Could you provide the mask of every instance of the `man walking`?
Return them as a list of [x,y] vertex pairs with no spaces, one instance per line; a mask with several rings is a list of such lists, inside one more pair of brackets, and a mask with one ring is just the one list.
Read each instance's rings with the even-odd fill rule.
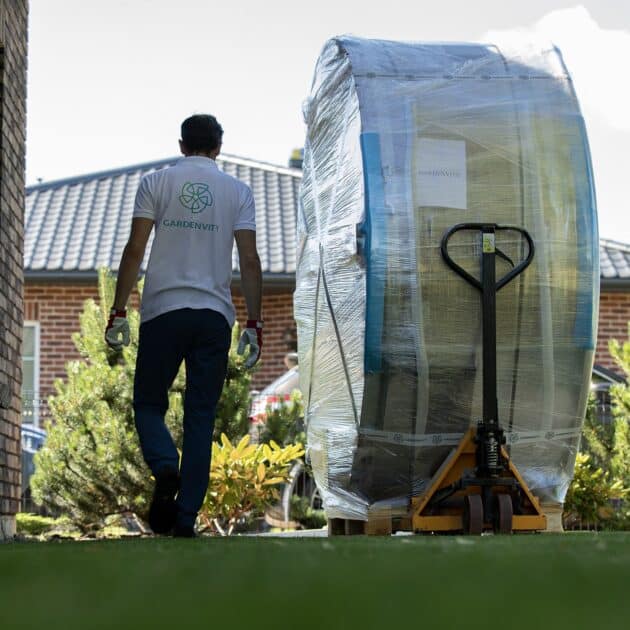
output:
[[[207,491],[215,410],[223,386],[235,314],[230,291],[233,243],[235,239],[239,256],[242,288],[248,312],[247,326],[240,339],[238,351],[241,355],[249,348],[244,366],[251,368],[258,360],[262,346],[261,300],[262,296],[262,273],[256,246],[255,207],[251,189],[243,183],[219,170],[215,161],[221,149],[223,130],[212,115],[195,115],[182,122],[180,148],[184,156],[174,166],[143,176],[137,192],[130,237],[122,256],[113,306],[105,335],[107,343],[116,350],[129,343],[129,328],[126,316],[126,304],[140,269],[148,239],[153,228],[155,232],[142,298],[140,336],[134,386],[135,422],[144,458],[156,481],[149,517],[154,533],[174,532],[174,536],[193,537],[196,517]],[[184,400],[184,435],[181,461],[164,419],[168,406],[168,391],[183,361],[186,369],[186,388]]]

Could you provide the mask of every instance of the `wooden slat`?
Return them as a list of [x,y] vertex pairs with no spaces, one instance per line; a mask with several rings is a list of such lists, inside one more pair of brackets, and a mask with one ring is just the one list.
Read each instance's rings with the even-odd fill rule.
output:
[[381,517],[377,518],[369,518],[365,526],[365,534],[371,536],[388,536],[392,534],[392,523],[391,518],[385,517]]

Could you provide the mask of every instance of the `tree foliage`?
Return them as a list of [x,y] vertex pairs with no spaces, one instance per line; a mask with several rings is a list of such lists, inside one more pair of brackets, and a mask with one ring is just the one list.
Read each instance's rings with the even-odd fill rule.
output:
[[630,488],[630,323],[628,329],[628,340],[622,343],[614,340],[609,343],[609,350],[615,361],[624,373],[626,378],[626,383],[615,385],[611,388],[611,396],[613,404],[614,424],[614,432],[611,451],[611,471],[615,476],[623,481],[625,486]]
[[260,431],[259,441],[262,443],[268,443],[274,441],[279,444],[285,445],[297,442],[304,444],[306,443],[306,437],[304,429],[304,411],[301,392],[296,389],[291,393],[288,401],[281,400],[276,408],[267,407],[266,411],[265,422]]
[[[613,422],[609,425],[601,424],[595,413],[595,399],[590,399],[583,430],[581,450],[577,457],[573,482],[565,499],[564,520],[568,527],[583,527],[627,529],[630,525],[630,387],[627,383],[612,386],[610,391],[613,408]],[[623,343],[611,340],[609,347],[612,356],[630,381],[630,340]]]
[[590,462],[590,456],[584,453],[578,453],[576,461],[573,481],[565,498],[564,513],[565,525],[570,528],[600,528],[613,521],[615,516],[614,501],[622,501],[628,493],[621,480],[613,478],[609,471],[597,468]]
[[224,433],[230,440],[238,440],[249,432],[249,418],[251,373],[243,367],[243,360],[236,351],[240,334],[239,325],[235,324],[232,330],[232,341],[229,356],[227,373],[221,397],[217,406],[214,431],[214,440],[218,441]]

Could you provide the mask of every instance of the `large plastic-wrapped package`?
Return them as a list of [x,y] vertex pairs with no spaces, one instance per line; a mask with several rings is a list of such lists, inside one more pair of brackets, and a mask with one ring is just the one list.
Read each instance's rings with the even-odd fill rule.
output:
[[[505,430],[510,457],[541,502],[561,504],[571,479],[588,395],[595,343],[599,284],[597,223],[591,165],[585,128],[573,87],[559,51],[552,46],[513,51],[488,45],[403,43],[343,37],[328,41],[318,59],[310,96],[305,103],[307,132],[298,234],[297,282],[294,302],[298,333],[301,388],[304,395],[308,451],[329,518],[368,519],[371,510],[403,515],[465,432],[480,420],[482,397],[481,293],[446,266],[440,252],[440,242],[447,229],[462,222],[484,222],[524,227],[535,241],[535,255],[531,266],[497,294],[497,359],[499,420]],[[452,257],[470,273],[479,277],[480,234],[459,231],[448,246]],[[499,232],[496,246],[514,261],[523,259],[526,248],[516,232]],[[497,276],[511,269],[503,259],[497,257]]]

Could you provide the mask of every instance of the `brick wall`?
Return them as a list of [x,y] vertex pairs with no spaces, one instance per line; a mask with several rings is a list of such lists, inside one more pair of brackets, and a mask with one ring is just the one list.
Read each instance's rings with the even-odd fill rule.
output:
[[20,419],[21,413],[20,390],[21,386],[22,298],[23,272],[22,268],[23,244],[25,129],[27,2],[18,0],[0,1],[0,262],[0,539],[10,537],[15,533],[15,514],[19,509],[20,487]]
[[630,291],[626,292],[602,292],[600,298],[600,304],[597,347],[595,362],[607,368],[620,372],[608,351],[608,342],[612,339],[616,339],[622,342],[628,339],[628,324],[630,320]]
[[[25,320],[39,322],[40,334],[40,353],[39,394],[34,397],[43,402],[52,391],[55,379],[65,377],[65,366],[68,361],[80,358],[72,341],[72,333],[79,330],[79,315],[86,299],[98,299],[97,285],[84,283],[66,284],[36,283],[28,282],[25,287]],[[295,326],[292,315],[292,294],[288,292],[266,294],[263,301],[263,313],[267,322],[264,339],[263,358],[260,369],[255,374],[252,385],[259,390],[286,370],[283,360],[290,347],[290,337],[294,337]],[[239,322],[244,325],[247,317],[243,298],[238,293],[233,296]],[[40,420],[45,419],[47,411],[45,404],[40,404]]]

